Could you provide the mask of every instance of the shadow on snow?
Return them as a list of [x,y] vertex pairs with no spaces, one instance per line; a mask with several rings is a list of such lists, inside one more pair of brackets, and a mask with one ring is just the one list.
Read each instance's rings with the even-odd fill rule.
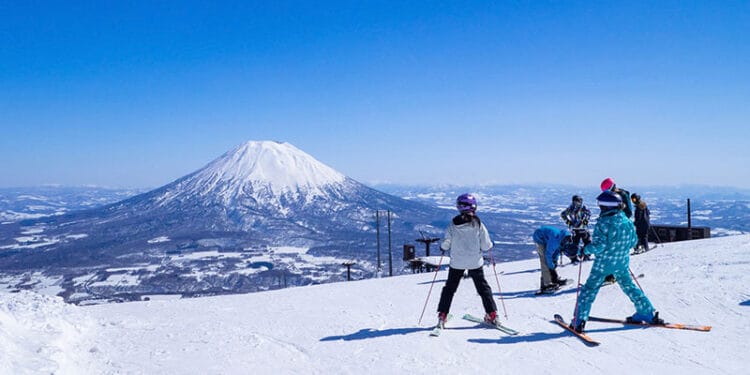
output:
[[[433,281],[427,281],[425,282],[421,282],[416,285],[428,285],[433,283]],[[440,283],[444,283],[448,280],[447,279],[444,279],[440,280],[435,280],[434,283],[436,284]]]
[[[420,332],[426,332],[430,331],[435,327],[414,327],[412,328],[397,328],[380,330],[369,328],[362,329],[352,334],[326,337],[320,339],[321,342],[332,341],[351,341],[368,339],[372,339],[397,335],[405,335]],[[572,335],[564,331],[554,333],[542,332],[538,332],[516,336],[504,336],[498,339],[469,339],[468,342],[484,344],[510,344],[522,342],[535,342],[555,339],[567,336],[572,337]],[[627,330],[646,329],[645,327],[629,326],[597,329],[592,329],[585,331],[588,333],[598,333]],[[474,326],[454,327],[445,327],[446,331],[489,329],[480,323]],[[554,321],[550,321],[555,325]]]
[[509,272],[504,272],[503,275],[512,275],[528,273],[538,273],[542,271],[538,268],[534,269],[530,269],[521,271]]
[[[482,344],[513,344],[525,342],[537,342],[558,339],[564,337],[576,338],[573,334],[566,332],[561,327],[559,332],[552,333],[546,332],[537,332],[515,336],[503,336],[497,339],[469,339],[468,342]],[[590,329],[586,330],[586,334],[594,334],[608,332],[641,329],[645,327],[624,326],[622,327],[595,329]],[[551,322],[557,326],[557,322],[551,321]]]
[[[530,290],[514,292],[503,292],[501,296],[505,299],[533,298],[543,298],[556,296],[564,294],[573,293],[577,292],[575,288],[559,291],[552,294],[546,294],[536,295],[537,290]],[[499,293],[493,293],[493,295],[499,296]]]
[[[370,328],[362,329],[352,334],[339,336],[332,336],[321,338],[320,341],[336,341],[340,340],[345,341],[349,341],[369,339],[398,335],[405,335],[420,332],[425,332],[432,331],[434,327],[416,327],[412,328],[397,328],[381,330],[372,329]],[[475,327],[446,327],[445,331],[469,329],[475,329]]]
[[[501,277],[503,276],[519,274],[530,273],[538,273],[542,271],[538,268],[534,269],[532,269],[520,271],[510,272],[499,271],[497,275]],[[417,283],[417,285],[424,285],[431,284],[434,282],[430,281],[427,281],[423,282]],[[444,283],[448,280],[446,279],[441,279],[439,280],[435,280],[435,283]],[[464,277],[464,279],[471,279],[468,277]],[[484,276],[487,277],[487,275]]]
[[[576,293],[576,288],[572,289],[558,291],[552,294],[544,294],[538,295],[536,294],[537,290],[529,290],[514,292],[509,292],[497,293],[493,292],[493,295],[500,297],[501,296],[506,299],[533,298],[539,298],[550,297],[570,293]],[[439,284],[443,285],[447,280],[436,280],[434,284]],[[428,285],[433,283],[431,281],[419,283],[420,285],[424,284]]]

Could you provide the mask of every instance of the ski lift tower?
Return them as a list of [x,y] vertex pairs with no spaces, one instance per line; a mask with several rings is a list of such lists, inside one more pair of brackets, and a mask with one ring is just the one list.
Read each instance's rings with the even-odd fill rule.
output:
[[431,272],[434,267],[433,267],[428,264],[429,262],[428,258],[426,258],[430,256],[430,244],[437,241],[441,239],[439,238],[431,238],[425,237],[423,233],[420,232],[423,238],[416,239],[417,242],[424,243],[426,248],[425,257],[423,260],[422,264],[424,265],[425,269],[427,272]]
[[430,255],[430,247],[431,243],[435,242],[440,240],[440,238],[428,238],[423,236],[422,238],[418,239],[416,239],[417,242],[424,243],[426,248],[425,256],[429,257]]

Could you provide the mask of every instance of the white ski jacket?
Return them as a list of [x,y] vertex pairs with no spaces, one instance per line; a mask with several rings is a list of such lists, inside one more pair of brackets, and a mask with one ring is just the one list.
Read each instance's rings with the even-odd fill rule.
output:
[[445,251],[450,251],[450,267],[458,269],[474,269],[484,266],[484,261],[482,255],[482,251],[487,251],[493,247],[488,231],[482,222],[478,225],[474,222],[470,222],[457,225],[452,222],[446,229],[445,238],[441,245],[441,249]]

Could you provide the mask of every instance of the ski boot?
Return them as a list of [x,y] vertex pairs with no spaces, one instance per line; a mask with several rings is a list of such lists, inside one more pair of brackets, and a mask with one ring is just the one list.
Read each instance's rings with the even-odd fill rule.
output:
[[570,280],[566,279],[560,279],[555,269],[550,271],[552,278],[552,285],[562,286],[567,284]]
[[561,287],[559,284],[554,283],[544,286],[542,286],[539,291],[535,293],[536,295],[547,294],[554,294]]
[[487,324],[496,325],[498,324],[498,317],[496,311],[492,311],[492,312],[486,314],[484,318],[484,320]]
[[583,333],[584,331],[585,326],[586,322],[587,321],[583,320],[578,321],[578,320],[574,318],[569,326],[569,328],[578,333]]
[[438,315],[438,320],[437,327],[442,328],[440,329],[445,328],[445,324],[447,320],[447,314],[443,312],[439,312]]
[[633,315],[626,318],[626,321],[630,323],[644,323],[657,325],[661,325],[665,324],[665,321],[659,317],[658,311],[649,316],[645,314],[636,313]]

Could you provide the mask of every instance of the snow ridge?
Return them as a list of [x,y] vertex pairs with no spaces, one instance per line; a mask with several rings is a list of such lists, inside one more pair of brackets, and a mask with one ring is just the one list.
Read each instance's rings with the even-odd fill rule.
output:
[[94,320],[77,307],[63,303],[62,298],[46,296],[26,291],[13,294],[2,294],[0,301],[0,354],[0,372],[11,374],[40,373],[59,373],[64,374],[87,373],[101,373],[105,362],[100,356],[99,349],[94,345],[93,334],[97,328]]
[[[436,276],[441,287],[447,271],[327,284],[238,295],[83,306],[63,306],[60,300],[24,292],[9,294],[0,289],[0,373],[145,374],[256,374],[454,374],[517,373],[540,374],[747,374],[746,344],[750,331],[750,296],[746,290],[750,281],[750,235],[666,243],[651,251],[631,258],[630,268],[646,276],[639,282],[663,318],[677,323],[713,325],[711,333],[634,327],[590,321],[585,328],[601,345],[592,349],[550,321],[554,313],[570,319],[575,308],[576,288],[570,284],[554,295],[539,297],[533,295],[539,282],[539,260],[531,259],[497,264],[509,317],[502,322],[521,332],[515,337],[454,317],[439,338],[428,337],[436,318],[438,296],[432,295],[423,323],[418,324],[419,313]],[[591,315],[620,319],[633,313],[633,304],[617,286],[601,288]],[[453,317],[469,313],[477,316],[484,311],[471,282],[462,281],[450,306]],[[574,279],[581,269],[567,265],[557,269],[561,276]],[[589,274],[594,262],[583,262],[584,279]],[[92,321],[97,322],[91,331],[77,331]],[[483,272],[491,278],[493,271],[488,265]],[[491,280],[495,298],[500,296]]]

